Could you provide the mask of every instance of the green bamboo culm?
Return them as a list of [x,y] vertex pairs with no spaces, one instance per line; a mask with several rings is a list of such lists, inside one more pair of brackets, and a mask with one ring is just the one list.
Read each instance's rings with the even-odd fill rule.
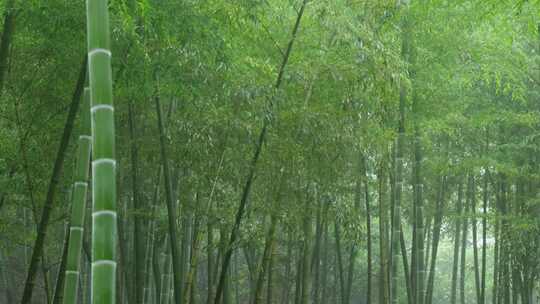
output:
[[88,176],[91,148],[90,125],[90,92],[89,88],[84,88],[83,105],[81,115],[81,133],[78,139],[77,148],[77,158],[75,166],[74,182],[71,199],[72,203],[71,210],[71,218],[70,223],[68,252],[65,277],[65,284],[63,292],[63,304],[73,304],[77,303],[80,257],[84,232],[85,204],[87,195],[88,181]]
[[93,201],[92,220],[92,229],[91,304],[114,304],[116,296],[116,253],[117,231],[116,194],[116,163],[114,153],[114,113],[112,91],[111,54],[110,49],[108,5],[108,0],[87,0],[87,22],[88,50],[92,132],[92,197]]

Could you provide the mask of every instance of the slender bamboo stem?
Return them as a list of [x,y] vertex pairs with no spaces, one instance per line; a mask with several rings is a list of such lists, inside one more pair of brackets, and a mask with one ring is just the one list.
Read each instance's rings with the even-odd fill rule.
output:
[[78,139],[77,161],[75,167],[75,175],[73,187],[71,213],[71,218],[69,232],[69,240],[67,261],[65,275],[65,282],[63,304],[73,304],[77,303],[80,258],[84,231],[87,191],[88,187],[88,178],[91,148],[90,125],[90,92],[89,88],[84,88],[84,95],[83,105],[81,113],[81,134]]
[[176,304],[180,304],[182,300],[181,295],[181,289],[182,287],[180,277],[180,269],[177,240],[176,215],[176,206],[173,201],[173,195],[170,172],[168,162],[164,124],[162,117],[162,112],[159,94],[157,92],[155,98],[155,105],[158,118],[158,123],[160,142],[160,147],[164,176],[166,200],[167,204],[168,222],[169,228],[170,246],[172,262],[174,286],[174,298]]
[[[236,241],[249,195],[255,173],[256,168],[267,134],[269,122],[268,119],[264,119],[263,127],[260,132],[254,154],[250,164],[249,171],[242,193],[242,195],[238,209],[235,217],[235,221],[230,235],[229,242],[223,261],[216,291],[214,303],[219,304],[221,303],[226,276],[232,255],[233,245]],[[279,70],[275,86],[276,89],[280,89],[285,69],[300,25],[300,23],[308,0],[304,0],[297,16],[290,40]]]
[[27,304],[31,301],[35,277],[39,260],[42,256],[46,236],[58,184],[59,184],[64,161],[74,124],[75,118],[79,108],[81,97],[83,92],[87,63],[86,56],[82,64],[68,114],[53,168],[51,177],[39,224],[37,229],[38,233],[33,249],[30,263],[28,267],[27,277],[25,283],[21,304]]

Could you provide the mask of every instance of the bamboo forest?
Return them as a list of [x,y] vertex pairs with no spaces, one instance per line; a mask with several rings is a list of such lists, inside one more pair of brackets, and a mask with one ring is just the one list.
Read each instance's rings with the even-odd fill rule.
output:
[[540,0],[0,0],[0,304],[540,304]]

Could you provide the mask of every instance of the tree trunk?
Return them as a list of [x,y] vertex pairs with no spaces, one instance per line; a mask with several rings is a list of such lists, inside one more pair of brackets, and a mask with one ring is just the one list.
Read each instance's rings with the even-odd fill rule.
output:
[[303,275],[302,277],[303,271],[302,272],[303,260],[303,243],[299,243],[301,244],[299,248],[298,249],[296,261],[297,261],[296,270],[295,291],[295,295],[294,303],[297,304],[301,304],[302,283]]
[[502,293],[501,299],[503,304],[510,304],[511,294],[510,290],[511,284],[510,279],[511,281],[510,274],[511,273],[510,266],[511,262],[510,255],[510,246],[507,233],[502,233],[503,232],[509,231],[509,226],[508,219],[504,218],[508,215],[509,209],[509,202],[507,196],[507,190],[506,177],[501,173],[500,180],[500,207],[503,218],[502,223],[501,238],[501,246],[499,254],[501,255],[500,260],[499,266],[502,267],[502,279],[500,282],[499,289]]
[[213,239],[213,229],[212,220],[208,218],[207,223],[207,290],[207,304],[211,304],[213,297],[214,267]]
[[190,267],[186,277],[186,281],[184,293],[184,299],[183,304],[189,304],[194,302],[194,297],[192,297],[195,289],[196,281],[195,281],[198,263],[199,253],[199,244],[201,240],[201,235],[199,235],[199,222],[200,221],[196,220],[194,225],[193,240],[191,246],[191,255],[189,263]]
[[184,216],[182,223],[182,232],[180,256],[180,284],[182,291],[180,294],[182,299],[185,299],[184,291],[186,288],[186,276],[189,266],[190,254],[192,242],[191,238],[193,225],[193,216],[189,204],[189,199],[186,199],[183,210]]
[[[425,231],[424,235],[425,235],[424,241],[426,245],[424,252],[424,263],[425,267],[430,264],[430,250],[432,250],[431,246],[433,241],[433,229],[432,224],[434,224],[432,221],[432,216],[428,217],[426,222],[427,224],[424,230]],[[426,299],[427,297],[427,285],[426,287]],[[428,273],[428,269],[427,268],[425,269],[426,273]],[[426,304],[425,301],[424,304]]]
[[389,260],[388,255],[388,238],[387,234],[388,228],[388,213],[385,195],[387,191],[386,182],[385,168],[383,163],[381,163],[379,169],[378,175],[379,185],[379,220],[380,250],[380,283],[379,287],[380,293],[379,303],[384,304],[389,304],[389,294],[390,292],[389,287],[388,264]]
[[313,304],[319,304],[320,286],[320,268],[321,252],[323,228],[323,208],[326,209],[327,204],[324,204],[324,208],[321,200],[318,201],[316,220],[315,243],[313,255],[313,259],[311,265],[312,270],[314,279],[313,288]]
[[[68,256],[69,242],[70,237],[68,228],[66,230],[64,243],[60,265],[58,271],[57,278],[54,290],[53,299],[52,304],[59,304],[63,303],[64,285],[65,280],[66,276],[66,268]],[[81,243],[82,241],[82,232],[81,234]],[[81,249],[79,246],[79,254]],[[88,161],[86,164],[88,168]],[[78,278],[76,284],[78,285]],[[80,259],[78,261],[80,264]],[[86,200],[86,195],[85,198]],[[84,210],[84,205],[83,208]]]
[[[7,196],[7,191],[4,190],[1,194],[0,192],[0,209],[1,211],[5,203],[8,195]],[[11,179],[15,173],[15,166],[14,166],[9,169],[9,173],[7,175],[8,179]]]
[[[493,266],[493,277],[492,300],[492,304],[498,304],[499,281],[499,277],[500,273],[499,269],[500,253],[499,255],[500,243],[500,231],[499,220],[495,219],[494,237],[495,241],[493,259],[494,257]],[[498,213],[497,208],[495,208],[497,213]]]
[[166,239],[165,241],[164,252],[161,253],[162,257],[162,265],[163,273],[161,278],[160,297],[160,304],[170,304],[170,281],[171,265],[172,263],[170,254],[164,253],[168,250],[167,245],[168,243]]
[[133,296],[131,288],[128,281],[128,266],[127,251],[128,244],[125,238],[126,236],[126,226],[127,226],[125,216],[127,208],[126,204],[123,204],[123,206],[120,206],[117,218],[117,230],[119,242],[118,245],[119,255],[118,260],[117,271],[119,275],[117,277],[117,303],[124,303],[124,296],[128,302],[133,302]]
[[400,244],[403,264],[404,272],[404,277],[406,285],[406,289],[408,304],[413,304],[414,302],[413,297],[411,277],[408,260],[407,257],[407,252],[406,247],[403,230],[401,226],[400,231]]
[[156,91],[156,96],[154,97],[158,120],[158,126],[160,141],[160,148],[162,163],[164,174],[165,189],[167,206],[169,235],[170,239],[170,246],[172,262],[174,287],[174,298],[176,304],[181,304],[182,299],[180,290],[182,287],[180,280],[180,268],[178,250],[176,219],[176,207],[173,200],[172,186],[168,161],[166,143],[166,138],[162,116],[162,111],[160,103],[160,98]]
[[277,249],[277,246],[272,246],[269,263],[268,270],[267,292],[267,295],[266,304],[272,304],[273,302],[273,272],[275,257]]
[[6,303],[14,303],[14,296],[12,290],[12,280],[9,280],[8,278],[7,263],[6,258],[2,253],[0,249],[0,274],[2,278]]
[[[468,219],[466,215],[462,220],[462,234],[461,238],[460,269],[460,304],[466,304],[465,291],[465,284],[466,262],[466,251],[468,231]],[[468,210],[468,205],[469,201],[467,200],[464,208],[464,211]]]
[[398,268],[400,251],[398,249],[400,240],[401,228],[401,204],[403,180],[403,155],[405,135],[405,103],[407,95],[406,89],[403,83],[401,83],[400,92],[399,104],[400,120],[399,118],[398,135],[395,147],[396,151],[395,156],[395,178],[394,209],[392,221],[392,261],[391,265],[392,269],[391,274],[391,300],[393,304],[399,304],[398,293]]
[[[293,240],[292,233],[289,229],[287,232],[287,249],[285,265],[284,274],[284,278],[291,278],[292,274],[292,270],[293,250]],[[291,287],[292,283],[288,280],[283,280],[282,285],[282,295],[280,303],[289,304],[290,292]]]
[[452,271],[451,292],[451,299],[450,304],[456,304],[457,294],[457,284],[458,272],[460,247],[461,227],[461,222],[460,218],[462,214],[462,203],[463,189],[462,183],[458,183],[458,197],[456,207],[456,218],[454,221],[454,242],[453,265]]
[[301,300],[300,304],[308,304],[311,294],[311,253],[312,223],[311,212],[309,212],[310,208],[309,204],[310,200],[306,198],[305,209],[306,214],[304,216],[303,223],[304,237],[303,246],[302,285]]
[[163,272],[164,274],[164,269],[161,268],[160,253],[160,248],[159,244],[161,244],[167,237],[162,236],[158,238],[153,247],[152,262],[152,268],[153,272],[154,284],[155,303],[160,304],[161,302],[161,286],[162,282],[161,280]]
[[345,292],[344,296],[344,300],[346,304],[349,304],[350,302],[352,291],[352,287],[354,279],[355,267],[355,262],[357,254],[357,250],[356,245],[352,244],[350,249],[349,258],[349,262],[347,279]]
[[[159,199],[159,189],[161,185],[162,173],[162,167],[159,165],[155,181],[152,198],[152,204],[150,208],[151,212],[151,217],[146,222],[146,237],[147,239],[145,251],[145,268],[144,275],[145,281],[144,286],[145,290],[143,299],[144,303],[153,303],[159,293],[156,292],[155,288],[152,290],[152,282],[156,282],[154,267],[155,253],[157,228],[156,227],[156,217]],[[157,270],[159,274],[159,268]]]
[[[489,181],[489,169],[486,165],[484,174],[483,197],[483,206],[482,229],[482,255],[481,286],[481,291],[480,304],[485,304],[486,300],[486,273],[487,269],[486,265],[487,257],[487,209],[489,198],[489,191],[488,187]],[[489,144],[489,129],[486,129],[486,142],[485,153],[487,156]]]
[[[262,303],[263,286],[265,279],[267,273],[269,273],[271,265],[273,252],[275,250],[276,242],[275,240],[276,228],[278,221],[278,215],[276,210],[280,210],[282,189],[285,180],[281,173],[279,180],[277,190],[276,197],[272,204],[273,210],[271,215],[270,224],[267,234],[266,239],[264,250],[259,265],[259,271],[256,283],[255,288],[253,303],[256,304]],[[269,274],[269,281],[268,283],[271,287],[271,279]]]
[[366,282],[367,280],[366,293],[366,303],[371,303],[372,299],[371,292],[372,286],[372,249],[371,226],[371,214],[370,203],[369,186],[369,182],[367,174],[367,170],[365,158],[362,154],[361,159],[362,176],[364,188],[364,197],[366,212],[366,223],[367,245],[367,275]]
[[472,226],[473,248],[473,258],[475,279],[475,283],[476,295],[477,303],[480,303],[481,297],[480,275],[480,271],[477,242],[478,242],[477,230],[476,207],[476,192],[475,190],[476,186],[474,176],[471,174],[469,178],[470,180],[470,207],[472,219],[471,226]]
[[321,273],[322,271],[321,278],[321,302],[319,302],[323,304],[328,302],[328,290],[327,286],[328,278],[329,259],[328,255],[329,251],[329,235],[328,231],[329,227],[326,215],[323,224],[323,248],[321,266]]
[[[347,283],[345,291],[344,299],[346,304],[350,303],[352,292],[352,287],[354,279],[356,259],[358,251],[357,244],[359,240],[355,240],[351,246],[349,256],[349,263],[347,279]],[[360,215],[360,210],[362,191],[363,170],[362,167],[364,166],[363,161],[363,155],[359,154],[358,175],[356,179],[355,193],[354,200],[354,208],[355,218],[359,219]]]
[[424,272],[425,274],[424,255],[424,238],[423,193],[423,184],[421,171],[422,161],[422,157],[420,143],[420,136],[418,128],[416,126],[414,144],[414,155],[415,160],[414,165],[415,196],[416,230],[417,254],[416,259],[417,257],[416,274],[416,304],[424,304],[425,294],[426,294]]
[[133,270],[135,287],[134,291],[135,304],[143,304],[144,268],[143,264],[144,258],[144,239],[143,235],[141,215],[143,211],[140,202],[138,175],[138,151],[136,139],[134,107],[132,98],[128,103],[128,117],[131,159],[132,195],[134,214],[134,220],[133,239],[134,243],[133,258]]
[[437,201],[437,208],[435,217],[434,221],[433,232],[433,242],[431,250],[430,268],[428,278],[427,293],[426,297],[425,304],[432,304],[434,286],[437,256],[441,230],[444,211],[444,203],[446,188],[446,177],[442,177],[441,180],[438,200]]
[[[335,243],[336,249],[337,271],[338,269],[337,275],[339,279],[339,283],[340,289],[339,288],[340,299],[340,303],[345,304],[345,291],[344,272],[342,259],[341,244],[341,236],[339,223],[337,217],[334,222],[335,226],[334,233],[335,231]],[[337,293],[337,289],[335,292]]]
[[254,304],[258,304],[262,303],[263,286],[265,279],[266,274],[270,266],[270,262],[275,240],[275,232],[278,219],[276,215],[272,215],[271,221],[266,240],[263,254],[262,259],[259,265],[259,272],[258,277],[256,283],[254,295]]

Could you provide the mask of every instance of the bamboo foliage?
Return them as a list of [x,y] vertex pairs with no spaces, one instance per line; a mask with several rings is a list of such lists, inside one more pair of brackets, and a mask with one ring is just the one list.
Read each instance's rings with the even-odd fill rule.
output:
[[83,107],[81,113],[81,123],[82,129],[78,141],[77,161],[76,161],[73,187],[71,218],[69,233],[69,243],[66,270],[63,303],[67,304],[76,303],[77,299],[79,273],[80,257],[84,232],[85,204],[87,195],[88,181],[88,176],[91,148],[90,125],[90,92],[89,88],[84,88],[84,94]]
[[[87,20],[74,20],[84,9],[55,0],[44,8],[33,2],[23,11],[16,0],[5,0],[0,6],[0,15],[20,17],[10,45],[0,35],[0,208],[5,215],[0,222],[0,249],[4,265],[0,274],[0,303],[194,304],[349,303],[414,304],[484,302],[531,304],[540,273],[539,200],[537,125],[540,117],[533,97],[540,86],[537,22],[530,11],[540,9],[540,2],[521,0],[523,8],[510,5],[443,5],[422,1],[400,0],[377,5],[372,1],[272,1],[261,3],[170,1],[158,5],[133,1],[85,0]],[[69,104],[66,77],[75,77],[77,55],[85,58],[62,138],[61,129]],[[85,99],[83,135],[70,136],[81,92]],[[278,185],[279,168],[287,168],[282,206],[271,196]],[[73,167],[63,179],[62,163],[73,146]],[[88,49],[82,52],[81,25],[88,20]],[[55,190],[72,196],[54,199]],[[127,101],[113,106],[113,77],[114,98]],[[59,12],[62,18],[41,18]],[[83,208],[92,198],[92,212]],[[58,156],[49,153],[59,145]]]
[[91,287],[92,303],[106,304],[115,303],[116,295],[116,241],[117,237],[116,188],[116,163],[114,153],[114,113],[112,93],[112,83],[111,60],[109,33],[108,0],[87,0],[87,26],[90,94],[91,106],[93,151],[92,172],[93,207],[92,214],[92,283]]

